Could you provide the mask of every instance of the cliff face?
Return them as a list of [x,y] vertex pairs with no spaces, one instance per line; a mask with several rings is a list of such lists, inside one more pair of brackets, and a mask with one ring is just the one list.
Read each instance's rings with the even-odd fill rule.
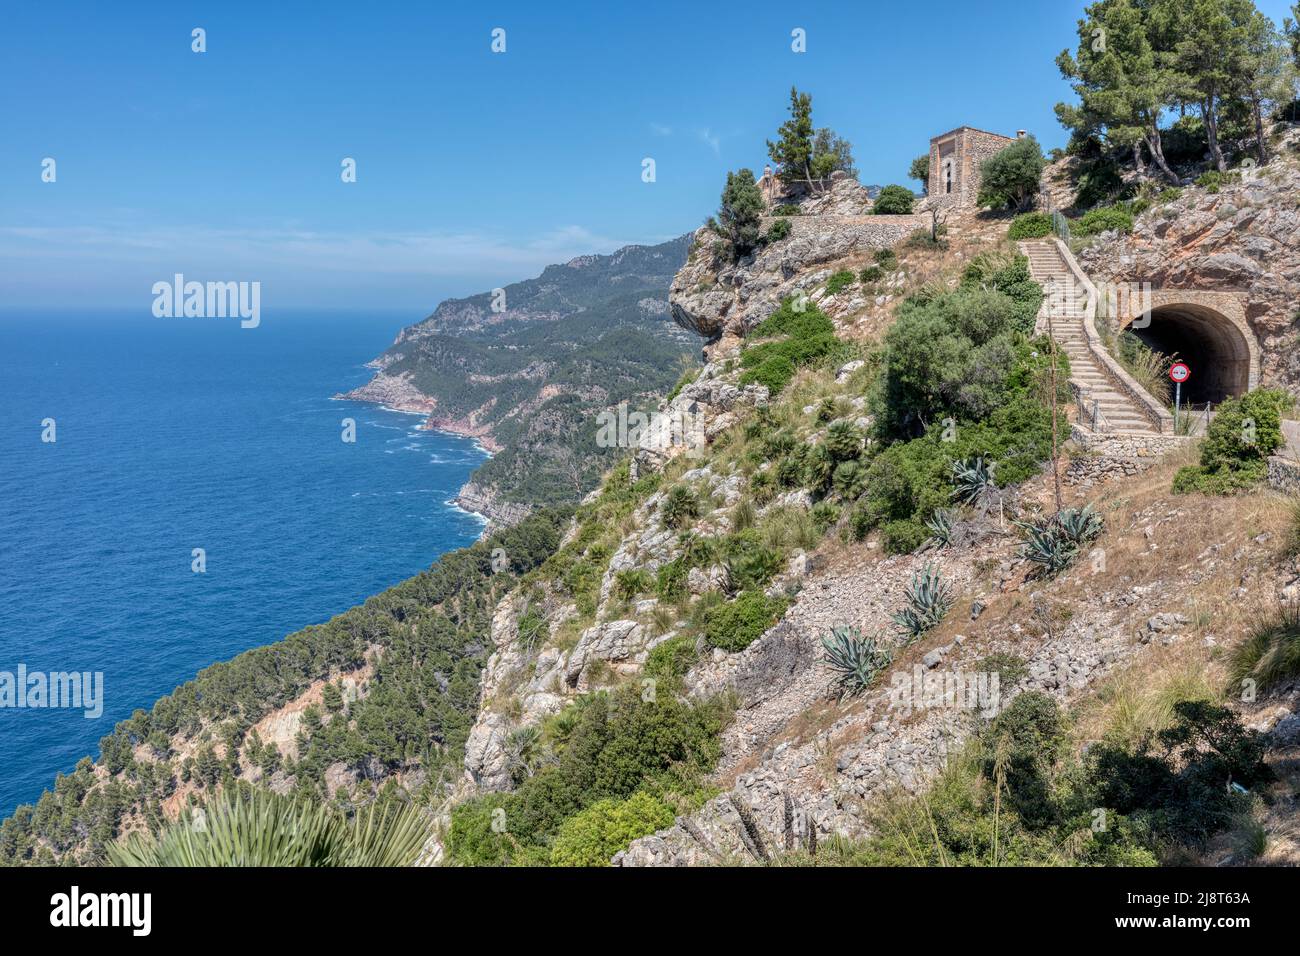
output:
[[1080,263],[1097,278],[1117,283],[1148,282],[1156,289],[1165,288],[1240,293],[1245,302],[1245,316],[1262,349],[1262,381],[1300,389],[1300,352],[1293,347],[1300,320],[1300,131],[1292,129],[1275,146],[1276,159],[1267,166],[1230,179],[1214,193],[1198,186],[1185,187],[1177,200],[1159,203],[1138,217],[1132,236],[1109,234],[1079,254]]
[[754,254],[734,263],[722,254],[718,238],[707,226],[695,232],[688,261],[673,279],[669,299],[675,322],[711,343],[726,337],[723,351],[734,348],[744,335],[778,308],[782,300],[803,291],[811,296],[826,277],[818,267],[866,255],[877,249],[891,247],[919,229],[930,227],[929,215],[874,216],[868,191],[852,179],[837,177],[824,195],[805,196],[790,204],[800,213],[784,217],[791,225],[791,238],[762,247]]
[[500,495],[492,489],[484,489],[471,480],[461,488],[455,499],[455,504],[462,509],[479,514],[488,519],[488,524],[485,533],[497,528],[514,526],[528,516],[532,510],[528,505],[501,500]]
[[618,452],[594,441],[598,413],[624,404],[638,408],[669,389],[697,352],[694,339],[668,322],[667,289],[686,254],[686,237],[656,246],[628,246],[609,256],[585,256],[548,268],[538,277],[464,299],[447,300],[422,322],[401,330],[393,345],[371,363],[376,375],[366,385],[338,397],[372,402],[426,415],[425,426],[475,438],[494,455],[459,493],[460,506],[487,514],[496,525],[517,520],[535,507],[575,501],[593,487]]
[[[802,373],[780,395],[742,381],[744,335],[797,289],[831,318],[839,335],[869,354],[883,313],[920,285],[955,284],[953,273],[981,252],[1006,248],[1005,224],[972,217],[952,220],[945,253],[895,246],[900,262],[873,288],[829,292],[828,277],[876,261],[875,250],[919,226],[895,233],[810,215],[800,231],[735,265],[714,254],[710,232],[697,232],[692,254],[673,282],[670,303],[677,322],[712,339],[705,368],[659,409],[627,472],[617,472],[581,506],[552,564],[495,608],[479,713],[466,745],[464,798],[512,794],[558,758],[543,745],[595,693],[633,686],[698,702],[726,698],[735,708],[707,782],[719,795],[678,812],[674,824],[638,839],[612,858],[616,865],[709,865],[750,861],[808,835],[866,837],[886,800],[923,792],[954,756],[1017,696],[1033,690],[1076,710],[1097,705],[1097,691],[1180,680],[1189,671],[1218,682],[1220,648],[1239,639],[1247,623],[1236,616],[1210,619],[1200,608],[1210,595],[1230,595],[1232,605],[1268,604],[1300,571],[1293,558],[1278,559],[1279,525],[1248,498],[1190,502],[1168,492],[1176,462],[1163,462],[1111,481],[1103,501],[1078,486],[1063,489],[1067,508],[1091,503],[1103,511],[1107,530],[1088,561],[1048,581],[1031,577],[1014,522],[1054,511],[1051,478],[1041,473],[1007,495],[1003,512],[961,545],[887,557],[875,536],[855,543],[829,492],[821,503],[797,487],[787,491],[762,448],[789,432],[795,445],[823,446],[845,422],[870,432],[871,364],[861,358]],[[751,643],[732,649],[707,636],[710,608],[736,606],[745,586],[729,550],[749,535],[769,544],[779,559],[760,588],[783,607]],[[877,637],[893,657],[868,692],[844,699],[832,687],[822,639],[842,627]],[[934,572],[953,590],[954,605],[942,623],[914,641],[899,635],[897,617],[921,573]],[[1298,687],[1240,709],[1284,753],[1295,747]],[[663,677],[668,659],[679,663],[679,685]],[[1277,858],[1298,858],[1295,843],[1283,840]],[[682,496],[695,503],[684,515],[675,503]],[[1177,528],[1177,554],[1165,553]]]

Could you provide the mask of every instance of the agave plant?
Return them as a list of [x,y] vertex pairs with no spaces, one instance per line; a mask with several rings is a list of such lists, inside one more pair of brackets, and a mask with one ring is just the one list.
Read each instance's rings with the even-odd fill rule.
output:
[[422,809],[414,805],[372,804],[349,820],[341,812],[326,804],[255,789],[252,793],[230,789],[209,802],[203,810],[187,814],[155,835],[138,832],[106,848],[111,865],[135,867],[185,866],[382,867],[414,865],[432,833],[432,823]]
[[940,623],[953,604],[954,598],[951,584],[943,582],[934,566],[928,563],[914,575],[906,593],[908,606],[891,616],[900,632],[908,640],[915,640]]
[[983,456],[976,456],[962,461],[954,462],[952,466],[952,480],[954,488],[951,494],[954,499],[966,504],[976,504],[988,497],[994,491],[994,463],[988,462]]
[[858,628],[837,626],[821,639],[824,652],[823,662],[834,674],[830,687],[839,691],[841,699],[859,694],[868,688],[878,673],[890,664],[892,657],[891,653],[879,647],[876,637],[864,637]]
[[1084,546],[1097,538],[1104,528],[1103,519],[1089,506],[1079,509],[1064,509],[1056,515],[1039,523],[1021,523],[1027,537],[1020,551],[1022,557],[1038,566],[1039,576],[1049,577],[1059,573],[1072,564]]
[[1089,506],[1077,509],[1073,508],[1063,509],[1056,517],[1055,522],[1062,535],[1080,547],[1099,537],[1104,528],[1103,519]]
[[932,516],[924,522],[931,533],[926,546],[930,548],[941,549],[949,546],[952,542],[955,513],[948,509],[936,509]]

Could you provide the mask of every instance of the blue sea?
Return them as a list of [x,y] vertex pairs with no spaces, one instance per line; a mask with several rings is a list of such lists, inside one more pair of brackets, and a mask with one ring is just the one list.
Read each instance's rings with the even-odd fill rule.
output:
[[[0,312],[0,672],[103,672],[103,713],[89,720],[81,710],[0,708],[0,816],[37,797],[84,755],[98,756],[98,740],[119,720],[151,704],[206,666],[330,617],[427,567],[444,552],[472,543],[481,532],[481,520],[447,503],[487,454],[466,438],[418,430],[419,417],[329,398],[369,379],[362,363],[382,351],[412,315],[264,312],[258,328],[243,329],[235,319],[158,319],[147,313]],[[356,443],[342,441],[345,417],[356,420]],[[42,442],[44,419],[54,419],[55,442]],[[191,569],[198,547],[207,555],[203,574]]]

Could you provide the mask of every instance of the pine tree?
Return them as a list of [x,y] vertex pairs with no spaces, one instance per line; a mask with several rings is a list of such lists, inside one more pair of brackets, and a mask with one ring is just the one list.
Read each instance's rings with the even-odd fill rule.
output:
[[1073,57],[1067,49],[1056,58],[1061,74],[1070,81],[1081,102],[1077,106],[1060,103],[1055,109],[1060,122],[1080,137],[1097,136],[1110,145],[1131,149],[1139,172],[1146,172],[1141,150],[1145,146],[1159,172],[1173,184],[1179,181],[1165,159],[1159,121],[1162,111],[1172,103],[1178,79],[1152,40],[1154,25],[1146,3],[1140,5],[1132,0],[1101,0],[1085,9],[1086,19],[1078,21],[1079,46]]
[[739,258],[747,254],[757,247],[761,236],[761,220],[766,206],[751,169],[742,169],[737,172],[728,174],[717,219],[716,231],[730,244],[734,258]]
[[1227,167],[1220,139],[1220,121],[1225,99],[1231,98],[1239,87],[1248,54],[1249,29],[1253,14],[1258,13],[1252,0],[1158,0],[1152,8],[1152,16],[1156,29],[1175,38],[1169,60],[1174,70],[1175,97],[1196,104],[1201,113],[1212,161],[1219,171],[1226,171]]
[[1256,134],[1256,153],[1260,166],[1269,161],[1265,123],[1265,111],[1288,104],[1294,96],[1297,71],[1284,38],[1270,19],[1256,10],[1247,25],[1244,54],[1236,80],[1239,95],[1249,105]]
[[791,86],[790,118],[778,128],[778,141],[767,141],[769,158],[777,165],[779,175],[787,185],[802,180],[812,187],[812,168],[814,130],[811,117],[811,97]]

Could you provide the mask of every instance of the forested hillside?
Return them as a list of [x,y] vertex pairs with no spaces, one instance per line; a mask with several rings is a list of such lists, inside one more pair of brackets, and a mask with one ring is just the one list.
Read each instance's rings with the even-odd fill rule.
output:
[[464,742],[477,710],[480,672],[488,653],[491,618],[498,600],[557,547],[566,512],[544,512],[469,548],[447,554],[428,570],[325,622],[207,668],[146,711],[138,711],[101,740],[101,760],[83,759],[71,775],[60,775],[35,805],[23,805],[0,826],[0,863],[99,863],[113,838],[140,828],[157,829],[167,815],[237,782],[257,784],[279,792],[332,800],[341,808],[398,792],[436,803],[459,776]]
[[[620,451],[596,443],[596,413],[623,402],[641,409],[672,387],[685,368],[695,365],[698,340],[671,322],[666,297],[673,275],[685,260],[688,236],[655,246],[628,246],[609,256],[586,256],[546,268],[540,276],[475,296],[445,301],[427,319],[401,332],[393,346],[372,363],[381,370],[374,381],[351,396],[430,411],[430,425],[482,437],[497,454],[471,477],[490,514],[497,501],[532,507],[575,501],[592,488]],[[479,501],[461,502],[479,511]]]

